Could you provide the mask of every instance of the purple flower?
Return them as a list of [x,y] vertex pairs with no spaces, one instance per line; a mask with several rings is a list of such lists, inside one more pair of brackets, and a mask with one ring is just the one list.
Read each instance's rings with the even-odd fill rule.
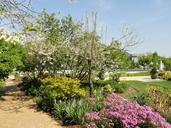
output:
[[85,117],[85,121],[95,123],[97,127],[106,126],[111,126],[111,124],[113,124],[112,126],[118,125],[118,124],[123,126],[126,128],[135,128],[141,126],[146,123],[149,123],[157,127],[164,128],[171,128],[171,125],[167,123],[165,119],[158,113],[154,111],[153,110],[153,109],[147,106],[140,106],[137,102],[133,102],[126,100],[120,96],[114,93],[113,93],[107,97],[106,98],[104,102],[105,106],[105,108],[98,112],[96,112],[86,113]]

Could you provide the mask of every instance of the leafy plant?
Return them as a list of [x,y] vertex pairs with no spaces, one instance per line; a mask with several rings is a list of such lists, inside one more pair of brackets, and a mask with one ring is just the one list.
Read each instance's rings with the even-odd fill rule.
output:
[[153,79],[159,78],[158,77],[158,72],[156,67],[153,67],[150,72],[152,80]]
[[137,101],[138,104],[143,105],[147,105],[148,99],[148,94],[144,93],[140,94],[136,96],[133,97],[133,99]]
[[41,85],[41,83],[39,79],[34,77],[23,77],[22,79],[22,83],[20,85],[21,90],[25,91],[26,95],[33,97],[35,97],[39,96],[40,92],[39,89]]
[[0,80],[0,96],[4,94],[4,90],[1,89],[5,86],[5,82]]
[[112,80],[118,82],[119,82],[120,76],[121,78],[121,74],[119,73],[113,73],[110,75],[111,79]]
[[4,79],[8,77],[9,73],[11,73],[12,72],[14,68],[19,68],[23,66],[23,64],[22,59],[24,55],[23,53],[24,49],[22,45],[17,42],[13,43],[2,38],[2,40],[0,37],[0,79]]
[[170,115],[167,114],[169,114],[169,110],[171,106],[171,96],[169,92],[164,88],[160,87],[150,86],[152,87],[147,88],[148,100],[147,104],[155,109],[159,112],[166,116],[166,117]]
[[118,93],[122,93],[126,91],[129,87],[129,85],[125,83],[119,83],[117,84],[113,84],[112,87],[114,90],[114,92]]
[[5,82],[0,80],[0,88],[1,88],[5,86]]
[[84,89],[80,88],[80,81],[78,79],[74,79],[66,77],[48,77],[46,78],[41,80],[42,84],[45,88],[50,88],[50,91],[51,89],[56,100],[65,100],[73,98],[77,98],[84,97],[86,93]]
[[48,77],[41,80],[42,84],[38,91],[38,98],[37,96],[36,101],[38,105],[38,107],[45,111],[50,111],[54,110],[54,105],[59,101],[67,101],[71,99],[78,99],[85,96],[86,95],[86,91],[84,89],[80,88],[80,84],[79,80],[66,77]]
[[85,101],[81,100],[71,99],[73,100],[65,101],[58,101],[55,105],[55,115],[57,118],[62,120],[63,124],[67,125],[70,124],[82,124],[83,120],[83,117],[86,112],[89,111],[89,107],[87,103]]
[[67,125],[70,124],[79,124],[79,125],[83,124],[84,121],[83,118],[86,112],[93,111],[98,111],[104,107],[102,106],[104,106],[102,97],[96,97],[94,98],[90,98],[76,99],[72,99],[65,101],[61,101],[61,100],[56,102],[54,107],[54,111],[55,117],[62,120],[63,124]]
[[54,107],[56,100],[55,98],[56,92],[51,88],[43,86],[41,86],[38,91],[38,96],[36,98],[36,102],[39,108],[43,110],[44,111],[50,112],[54,110]]
[[164,75],[164,79],[170,81],[171,81],[171,72],[166,72]]

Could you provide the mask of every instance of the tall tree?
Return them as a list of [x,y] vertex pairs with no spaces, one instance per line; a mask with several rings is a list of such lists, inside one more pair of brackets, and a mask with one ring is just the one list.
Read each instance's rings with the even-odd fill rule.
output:
[[23,48],[21,44],[12,42],[8,41],[4,40],[6,39],[1,38],[0,41],[0,79],[6,79],[4,78],[8,77],[9,73],[10,73],[14,70],[12,69],[18,68],[23,66],[22,57],[23,59]]

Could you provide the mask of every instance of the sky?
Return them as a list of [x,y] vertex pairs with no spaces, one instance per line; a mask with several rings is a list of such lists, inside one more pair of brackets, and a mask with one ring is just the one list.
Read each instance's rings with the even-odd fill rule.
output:
[[116,39],[120,37],[123,26],[127,26],[137,35],[139,40],[142,42],[129,50],[133,53],[157,52],[163,56],[171,57],[171,0],[76,0],[71,3],[66,0],[32,0],[32,4],[34,9],[38,12],[45,8],[49,13],[60,13],[60,16],[66,16],[69,14],[73,17],[75,21],[79,21],[87,16],[86,15],[90,16],[93,11],[98,13],[97,23],[98,27],[99,32],[103,26],[104,31],[107,25],[107,32],[106,41],[110,41],[112,37],[116,38]]

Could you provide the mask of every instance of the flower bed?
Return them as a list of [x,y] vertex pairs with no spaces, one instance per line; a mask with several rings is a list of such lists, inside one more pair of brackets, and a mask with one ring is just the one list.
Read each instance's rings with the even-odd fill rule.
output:
[[113,93],[107,97],[106,98],[104,102],[105,103],[105,107],[101,110],[98,112],[94,112],[86,113],[85,118],[85,126],[88,128],[99,128],[103,127],[108,128],[139,128],[137,127],[144,128],[151,128],[155,127],[164,128],[171,128],[171,125],[167,123],[165,119],[158,113],[154,111],[153,110],[152,108],[145,106],[141,106],[137,103],[135,102],[131,102],[124,99],[118,95],[114,93]]

